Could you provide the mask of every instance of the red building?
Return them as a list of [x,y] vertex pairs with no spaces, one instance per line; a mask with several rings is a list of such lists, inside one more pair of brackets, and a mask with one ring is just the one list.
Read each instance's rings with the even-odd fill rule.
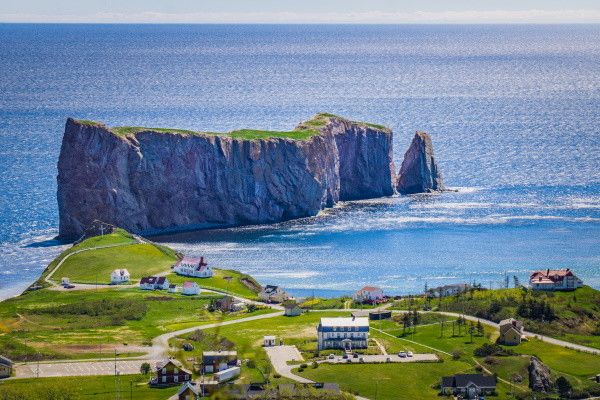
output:
[[150,386],[167,386],[180,384],[186,382],[191,381],[192,377],[192,373],[182,368],[182,365],[177,360],[169,359],[156,363],[156,375],[150,382]]

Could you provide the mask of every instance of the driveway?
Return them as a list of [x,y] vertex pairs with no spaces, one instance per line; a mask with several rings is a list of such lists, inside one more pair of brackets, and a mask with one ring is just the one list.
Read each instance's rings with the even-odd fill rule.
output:
[[281,346],[265,347],[265,350],[275,371],[280,375],[298,382],[305,383],[312,383],[313,381],[307,379],[294,374],[291,372],[292,368],[297,366],[288,365],[288,361],[304,361],[296,346],[283,345]]

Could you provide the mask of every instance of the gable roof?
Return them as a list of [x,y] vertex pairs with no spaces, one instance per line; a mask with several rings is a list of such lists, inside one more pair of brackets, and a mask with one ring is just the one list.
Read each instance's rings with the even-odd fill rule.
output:
[[550,269],[542,270],[535,271],[530,277],[531,282],[547,284],[564,281],[562,280],[568,276],[575,276],[569,268],[565,269],[561,269],[555,270]]
[[6,365],[8,366],[12,366],[13,363],[12,360],[8,359],[8,358],[1,355],[0,356],[0,364]]
[[328,317],[330,318],[323,317],[320,321],[320,325],[324,327],[369,327],[369,319],[366,317]]
[[199,285],[195,282],[189,281],[185,281],[182,286],[184,288],[191,288],[196,287]]
[[481,374],[457,374],[453,376],[442,377],[442,387],[462,388],[466,387],[470,384],[473,384],[479,387],[488,388],[492,388],[496,386],[496,378],[493,376],[488,376]]
[[195,395],[199,395],[200,391],[199,392],[199,387],[193,383],[189,382],[185,382],[180,388],[178,392],[177,391],[177,395],[181,395],[183,393],[187,390],[190,389]]
[[180,368],[182,367],[182,364],[178,361],[175,359],[164,359],[166,360],[162,360],[156,363],[156,369],[159,370],[165,367],[169,364],[173,364],[175,367]]
[[182,265],[182,264],[189,265],[193,266],[194,270],[200,272],[206,269],[208,265],[204,260],[203,256],[199,258],[184,257],[176,263],[175,267]]
[[358,291],[370,292],[374,292],[383,291],[378,287],[370,286],[366,286],[361,289]]

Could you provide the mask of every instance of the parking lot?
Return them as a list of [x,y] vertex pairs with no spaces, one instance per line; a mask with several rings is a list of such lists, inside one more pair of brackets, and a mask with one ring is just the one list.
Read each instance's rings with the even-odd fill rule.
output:
[[[115,372],[115,361],[104,361],[61,362],[47,363],[39,363],[39,377],[76,376],[107,375],[113,375]],[[139,360],[116,360],[117,371],[121,374],[135,374],[139,373],[141,364],[148,361],[152,367],[157,361]],[[38,376],[38,363],[29,363],[27,364],[18,364],[16,367],[16,378],[29,378]]]
[[400,363],[439,361],[437,355],[428,353],[424,353],[422,354],[415,354],[411,357],[401,357],[396,354],[380,355],[360,355],[355,358],[351,355],[346,359],[341,356],[336,356],[332,359],[328,358],[318,362],[325,363]]

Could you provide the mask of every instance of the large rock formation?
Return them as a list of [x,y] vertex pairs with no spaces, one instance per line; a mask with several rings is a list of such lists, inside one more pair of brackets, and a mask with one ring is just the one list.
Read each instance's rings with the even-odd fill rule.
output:
[[404,157],[396,184],[396,188],[399,193],[404,194],[424,193],[444,190],[443,180],[434,156],[432,142],[430,136],[424,132],[417,132],[414,137],[411,144]]
[[547,393],[552,390],[553,386],[551,378],[551,374],[549,368],[544,364],[536,357],[532,356],[528,367],[529,377],[529,387],[535,392],[542,392]]
[[172,130],[141,128],[111,129],[99,123],[67,119],[58,165],[59,238],[78,239],[92,221],[99,220],[124,228],[131,232],[149,234],[167,231],[247,224],[269,223],[313,215],[339,201],[387,196],[393,194],[394,174],[392,155],[392,132],[386,128],[350,121],[327,114],[320,114],[300,125],[294,132],[305,132],[297,138],[273,137],[287,135],[261,133],[261,139],[245,139],[243,134],[212,134]]

